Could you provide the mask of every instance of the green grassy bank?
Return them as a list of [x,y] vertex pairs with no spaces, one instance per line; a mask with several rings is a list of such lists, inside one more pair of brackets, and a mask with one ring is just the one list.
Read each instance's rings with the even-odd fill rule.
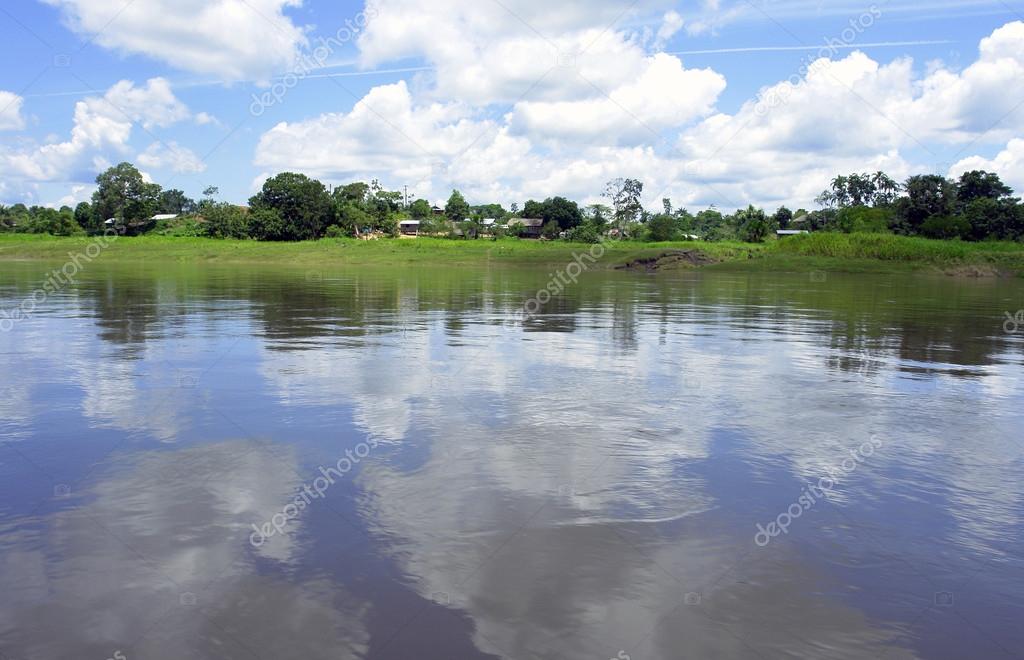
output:
[[[453,240],[428,238],[363,241],[352,239],[328,239],[312,242],[272,243],[241,240],[144,236],[118,239],[103,251],[101,259],[115,261],[177,261],[223,263],[243,263],[369,265],[415,264],[454,265],[484,265],[491,262],[513,265],[536,266],[563,265],[579,254],[602,254],[600,264],[611,267],[632,261],[659,255],[671,250],[702,250],[718,260],[745,259],[764,250],[764,246],[735,243],[674,243],[608,242],[601,246],[554,241],[500,240]],[[0,260],[67,260],[69,253],[83,253],[94,240],[86,237],[61,238],[48,236],[0,234]]]
[[[658,261],[660,256],[698,251],[716,263],[706,267],[718,269],[790,270],[828,270],[854,272],[901,272],[919,270],[967,275],[1024,275],[1024,243],[968,243],[874,234],[842,234],[820,233],[786,238],[765,244],[675,242],[671,243],[605,242],[600,265],[609,268],[640,262],[654,265],[652,269],[672,269],[693,267],[687,260],[665,259]],[[147,236],[119,239],[102,251],[102,259],[121,262],[259,263],[301,265],[394,265],[398,264],[465,265],[507,264],[538,268],[563,265],[576,256],[601,247],[560,242],[521,241],[516,239],[467,241],[424,238],[371,241],[336,239],[297,243],[270,243],[192,238]],[[83,253],[93,240],[85,237],[60,238],[34,235],[0,235],[0,262],[7,260],[67,261],[69,254]]]

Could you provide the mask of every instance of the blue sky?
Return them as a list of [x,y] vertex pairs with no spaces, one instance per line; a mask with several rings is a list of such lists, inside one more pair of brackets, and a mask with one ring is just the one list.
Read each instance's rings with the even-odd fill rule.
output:
[[623,175],[643,179],[648,204],[667,196],[691,208],[786,204],[806,207],[836,172],[884,169],[899,178],[922,171],[954,175],[978,167],[996,170],[1012,185],[1024,191],[1024,2],[893,0],[872,3],[753,0],[539,2],[528,0],[330,2],[315,0],[17,0],[0,7],[0,201],[57,205],[89,199],[97,171],[122,160],[134,161],[153,181],[198,196],[207,185],[219,186],[222,199],[243,203],[267,175],[286,170],[302,171],[332,184],[377,177],[387,186],[438,201],[457,186],[474,202],[511,202],[563,193],[582,202],[597,202],[605,181]]

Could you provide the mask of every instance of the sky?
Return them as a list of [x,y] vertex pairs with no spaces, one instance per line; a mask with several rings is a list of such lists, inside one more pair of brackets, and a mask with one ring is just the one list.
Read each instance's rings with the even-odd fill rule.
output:
[[0,204],[72,205],[90,198],[98,172],[121,161],[132,161],[150,180],[198,198],[207,186],[218,186],[221,200],[244,204],[268,176],[284,171],[302,172],[331,185],[376,178],[387,188],[441,203],[457,187],[473,204],[518,202],[561,194],[582,203],[597,203],[611,178],[640,178],[646,204],[659,208],[664,197],[695,212],[713,205],[726,211],[745,206],[808,208],[836,174],[883,170],[899,180],[920,172],[956,176],[969,169],[988,169],[1024,194],[1024,2],[1017,0],[686,0],[432,0],[7,0],[0,7]]

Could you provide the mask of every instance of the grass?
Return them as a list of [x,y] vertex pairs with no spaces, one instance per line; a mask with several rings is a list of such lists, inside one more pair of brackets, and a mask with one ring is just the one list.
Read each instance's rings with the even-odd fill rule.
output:
[[[980,275],[1012,274],[1024,275],[1024,243],[969,243],[877,234],[841,234],[819,233],[791,237],[765,244],[674,242],[670,243],[606,242],[600,264],[609,268],[640,259],[656,257],[672,250],[698,250],[721,262],[711,268],[765,270],[826,270],[856,272],[901,272],[921,270]],[[589,245],[509,239],[469,241],[425,238],[372,241],[336,239],[296,243],[268,243],[150,235],[136,238],[120,238],[105,251],[102,259],[120,262],[259,263],[290,265],[394,265],[413,264],[436,265],[472,265],[505,264],[539,268],[564,264],[594,247]],[[86,237],[61,238],[35,235],[0,234],[0,260],[34,260],[65,261],[70,254],[83,253],[93,240]]]
[[[598,246],[551,241],[501,240],[453,240],[428,238],[369,241],[350,239],[328,239],[312,242],[274,243],[149,235],[144,237],[120,238],[104,251],[103,258],[118,261],[186,261],[191,262],[367,265],[376,264],[382,265],[426,263],[445,265],[475,265],[498,263],[532,266],[562,265]],[[762,251],[764,247],[737,243],[645,243],[624,241],[605,243],[601,263],[611,267],[637,259],[661,254],[670,249],[699,249],[722,259],[730,259]],[[69,253],[83,252],[93,240],[87,237],[57,237],[33,235],[8,234],[0,236],[0,260],[66,260]]]
[[935,269],[954,274],[1009,274],[1024,275],[1024,244],[1013,242],[986,242],[974,243],[900,236],[888,234],[858,234],[817,233],[790,237],[775,243],[771,250],[772,258],[782,261],[809,258],[839,260],[856,264],[873,263],[882,269],[897,265],[909,265],[913,267]]

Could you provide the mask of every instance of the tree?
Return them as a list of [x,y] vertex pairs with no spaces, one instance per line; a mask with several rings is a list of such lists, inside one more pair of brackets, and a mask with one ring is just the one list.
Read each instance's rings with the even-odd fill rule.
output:
[[262,241],[289,240],[285,238],[286,234],[285,223],[277,209],[266,207],[251,209],[248,219],[248,230],[250,237]]
[[279,235],[268,240],[314,240],[323,236],[324,231],[334,220],[334,203],[323,184],[302,174],[292,173],[282,173],[266,181],[261,191],[250,199],[250,206],[254,209],[271,209],[277,211],[282,222]]
[[338,200],[353,203],[360,206],[364,204],[369,196],[370,188],[369,184],[362,182],[354,182],[335,189],[333,195]]
[[374,179],[370,185],[370,195],[367,201],[367,210],[376,218],[376,226],[383,229],[392,214],[398,212],[401,208],[403,198],[402,193],[395,191],[389,191],[385,190],[378,180]]
[[336,215],[337,219],[337,225],[343,230],[346,235],[353,236],[358,236],[363,230],[372,228],[374,219],[357,204],[351,201],[340,204]]
[[677,234],[676,218],[668,213],[654,215],[647,224],[648,232],[650,240],[656,242],[663,242],[673,240]]
[[911,235],[919,233],[924,222],[930,218],[952,216],[956,201],[956,188],[954,184],[943,177],[936,175],[919,175],[910,177],[904,186],[907,195],[896,201],[896,229],[901,233]]
[[424,199],[416,199],[410,206],[410,213],[413,218],[418,219],[422,219],[430,217],[432,213],[432,208],[429,202]]
[[563,197],[554,197],[546,200],[540,207],[540,216],[546,223],[553,222],[557,223],[561,230],[567,230],[578,226],[584,219],[577,203],[569,200]]
[[469,205],[461,193],[454,189],[445,207],[445,215],[451,222],[460,223],[467,219],[471,210]]
[[542,227],[541,235],[545,238],[553,240],[559,238],[561,232],[561,228],[557,221],[551,220],[545,223]]
[[83,232],[74,219],[73,211],[67,207],[57,210],[50,208],[41,208],[33,207],[31,216],[31,220],[26,228],[29,233],[48,234],[55,236],[68,236]]
[[990,239],[1011,240],[1020,240],[1024,235],[1024,206],[1020,205],[1016,199],[1010,198],[996,199],[986,196],[971,200],[962,211],[961,216],[968,224],[969,230],[965,237],[978,241]]
[[608,206],[601,204],[592,204],[587,207],[585,211],[585,216],[588,221],[593,224],[598,231],[603,231],[606,226],[613,216],[613,210]]
[[165,214],[181,214],[195,211],[196,203],[187,197],[183,191],[175,189],[162,191],[159,198],[158,212]]
[[250,237],[249,213],[240,207],[226,203],[211,203],[204,209],[205,229],[207,235],[214,238],[221,238],[244,239]]
[[620,178],[611,181],[607,184],[604,196],[611,200],[615,213],[615,220],[620,230],[620,238],[624,237],[629,225],[638,220],[643,211],[641,199],[643,188],[643,183],[636,179]]
[[74,213],[74,218],[77,224],[84,230],[88,230],[96,225],[96,221],[94,219],[94,215],[92,207],[89,203],[83,201],[76,206]]
[[873,203],[874,206],[888,206],[894,203],[897,199],[900,188],[899,184],[885,173],[881,171],[877,171],[870,177],[875,189]]
[[842,208],[864,206],[884,206],[892,204],[895,200],[900,186],[884,172],[878,171],[873,174],[861,173],[855,173],[848,175],[835,177],[830,185],[830,189],[823,192],[816,198],[816,202],[827,208]]
[[542,218],[544,211],[544,204],[531,199],[526,202],[523,207],[522,214],[522,218],[530,218],[537,219]]
[[963,209],[973,201],[980,199],[990,199],[995,200],[1010,197],[1013,191],[1010,187],[1003,183],[997,174],[978,170],[963,173],[956,185],[958,202]]
[[747,209],[739,211],[735,216],[736,224],[743,239],[748,242],[758,243],[763,242],[776,230],[773,220],[768,217],[763,210],[750,205]]
[[848,233],[857,232],[880,233],[888,233],[893,217],[892,209],[888,207],[878,207],[856,206],[839,209],[833,217],[827,219],[832,223],[825,228]]
[[504,207],[496,203],[492,203],[473,207],[472,208],[472,213],[477,214],[482,218],[500,219],[506,217],[507,213]]
[[967,237],[971,229],[970,225],[967,220],[960,216],[931,216],[923,222],[920,228],[920,233],[928,238],[948,240]]
[[152,217],[159,205],[160,185],[145,182],[140,172],[130,163],[124,162],[109,169],[97,176],[96,181],[98,187],[91,198],[94,209],[95,225],[91,228],[95,231],[100,229],[99,223],[109,218],[115,219],[117,224],[122,226],[130,223],[144,221]]
[[773,220],[780,229],[786,229],[793,218],[793,213],[785,206],[781,206],[776,212],[773,217]]

